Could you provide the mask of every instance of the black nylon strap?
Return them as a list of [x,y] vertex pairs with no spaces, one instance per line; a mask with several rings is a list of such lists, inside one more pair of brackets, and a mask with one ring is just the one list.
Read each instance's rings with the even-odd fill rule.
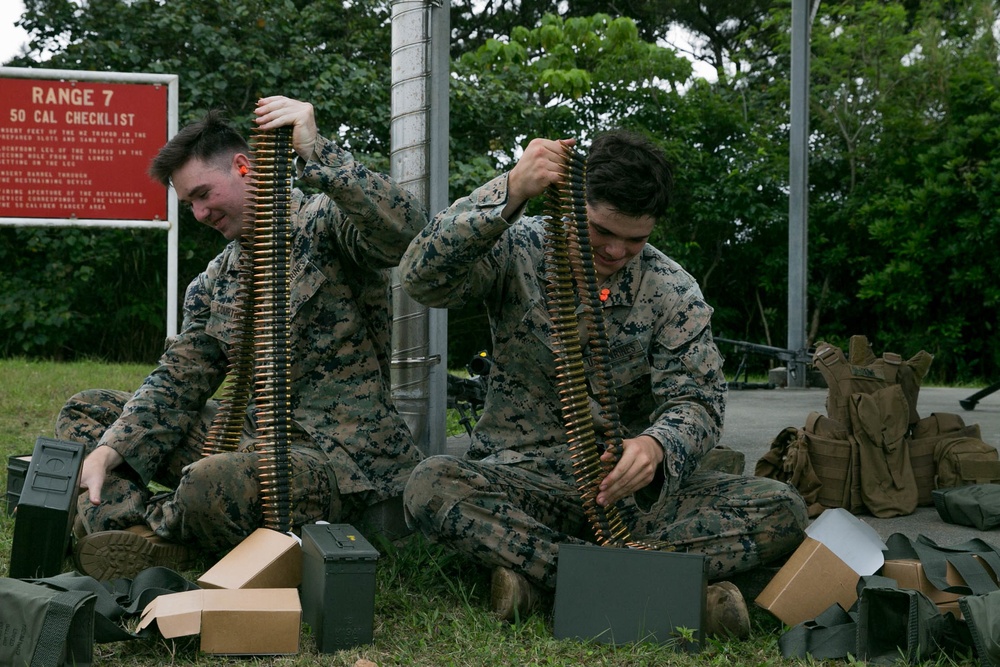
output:
[[983,558],[986,554],[961,553],[950,555],[947,559],[962,577],[971,590],[972,594],[979,595],[994,591],[998,589],[997,585],[976,557]]
[[[978,538],[974,538],[959,544],[948,546],[942,546],[922,534],[915,541],[898,532],[889,536],[886,542],[888,548],[885,556],[886,560],[915,559],[920,561],[929,582],[939,590],[963,595],[985,593],[998,588],[982,564],[971,556],[976,556],[986,562],[1000,576],[1000,552],[990,544]],[[950,584],[946,578],[948,561],[956,568],[966,581],[967,585]]]
[[841,608],[838,604],[834,604],[814,619],[794,626],[779,637],[779,647],[784,658],[805,658],[809,656],[817,660],[844,658],[855,651],[856,618]]

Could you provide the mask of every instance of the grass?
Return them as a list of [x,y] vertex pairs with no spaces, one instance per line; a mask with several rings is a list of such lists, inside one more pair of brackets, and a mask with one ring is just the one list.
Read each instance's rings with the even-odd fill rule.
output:
[[[778,643],[782,625],[764,611],[751,607],[752,636],[744,641],[708,641],[699,654],[681,654],[668,645],[637,643],[617,646],[553,638],[551,608],[512,624],[501,622],[489,611],[489,572],[464,559],[413,536],[396,544],[376,543],[382,554],[376,567],[376,591],[373,644],[325,655],[317,652],[308,625],[304,625],[299,654],[290,657],[228,658],[200,653],[196,636],[179,640],[143,640],[95,645],[95,666],[128,667],[163,665],[354,666],[364,659],[383,667],[390,665],[457,666],[506,665],[639,667],[657,665],[695,666],[803,664],[781,658]],[[65,399],[77,391],[92,387],[133,390],[150,370],[150,366],[107,364],[96,362],[54,363],[9,359],[0,361],[0,459],[5,463],[10,455],[30,452],[38,435],[51,436],[53,422]],[[14,521],[0,511],[0,574],[8,571]],[[976,661],[953,662],[943,658],[926,665],[977,665]],[[459,433],[461,426],[451,417],[450,428]],[[4,473],[0,490],[6,495],[6,477]]]

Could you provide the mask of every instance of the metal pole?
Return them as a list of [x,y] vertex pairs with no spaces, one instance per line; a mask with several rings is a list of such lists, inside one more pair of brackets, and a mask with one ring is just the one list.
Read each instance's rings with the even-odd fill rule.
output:
[[[448,56],[449,32],[448,6],[437,0],[394,0],[392,4],[392,65],[391,176],[425,202],[431,215],[445,207],[447,194],[448,80],[450,64]],[[394,272],[393,281],[392,388],[395,404],[410,429],[416,443],[426,454],[445,452],[447,389],[447,311],[429,309],[416,303],[402,289]]]
[[[788,290],[788,314],[787,349],[801,350],[806,347],[808,240],[808,133],[810,13],[809,0],[792,0],[791,47],[791,95],[789,201]],[[806,364],[800,361],[789,362],[787,383],[788,387],[806,387]]]

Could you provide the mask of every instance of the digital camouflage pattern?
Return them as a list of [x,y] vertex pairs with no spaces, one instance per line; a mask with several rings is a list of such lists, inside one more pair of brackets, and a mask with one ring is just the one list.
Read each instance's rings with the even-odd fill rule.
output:
[[[390,271],[427,218],[422,203],[387,177],[367,169],[334,143],[319,137],[313,159],[301,166],[300,179],[323,194],[309,195],[294,189],[290,348],[294,356],[289,378],[295,431],[292,435],[294,524],[318,520],[351,520],[348,512],[400,494],[409,473],[422,456],[392,402],[390,385],[391,319]],[[261,524],[253,450],[254,405],[248,408],[241,455],[222,454],[202,459],[200,450],[217,405],[209,400],[224,381],[236,332],[239,243],[234,241],[187,288],[181,332],[169,340],[157,367],[124,405],[114,393],[89,392],[72,398],[57,418],[56,437],[113,447],[129,464],[111,472],[99,507],[93,508],[82,495],[80,508],[91,531],[131,526],[141,514],[162,538],[218,549],[232,547]],[[148,503],[147,482],[160,481],[177,491]]]
[[[435,307],[455,307],[481,299],[491,322],[493,361],[485,405],[466,458],[431,457],[416,467],[403,498],[412,522],[426,534],[493,565],[509,566],[548,588],[553,586],[558,543],[587,538],[559,404],[550,322],[545,301],[544,232],[541,219],[502,220],[501,213],[507,199],[507,178],[504,174],[442,212],[414,241],[400,263],[401,284],[416,301]],[[621,505],[634,538],[664,539],[679,549],[707,554],[712,579],[750,568],[793,549],[802,539],[806,517],[804,504],[792,488],[777,482],[696,470],[702,457],[718,442],[723,422],[726,388],[720,356],[710,330],[711,307],[706,304],[694,278],[649,244],[603,286],[610,290],[604,309],[620,415],[629,437],[648,434],[664,445],[664,464],[654,483]],[[585,364],[590,364],[589,351],[584,345]]]

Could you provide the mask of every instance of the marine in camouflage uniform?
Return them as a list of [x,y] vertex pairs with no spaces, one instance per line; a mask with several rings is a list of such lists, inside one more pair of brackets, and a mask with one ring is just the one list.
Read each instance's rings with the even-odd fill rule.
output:
[[[369,170],[336,144],[316,134],[311,157],[297,160],[301,181],[321,192],[310,196],[295,188],[292,197],[292,265],[289,346],[292,355],[289,382],[294,427],[290,438],[292,521],[295,526],[320,520],[351,522],[368,505],[401,494],[407,476],[422,456],[391,400],[389,371],[391,310],[389,272],[427,218],[422,203],[387,177]],[[238,543],[262,523],[255,434],[256,407],[249,405],[238,451],[202,456],[201,450],[218,403],[210,399],[224,381],[238,325],[234,320],[241,248],[238,236],[187,287],[181,331],[169,340],[158,365],[134,394],[103,390],[88,390],[71,398],[57,418],[56,436],[86,443],[89,451],[110,446],[125,462],[107,473],[97,506],[81,493],[79,507],[88,532],[114,530],[147,524],[162,538],[220,553]],[[267,109],[312,114],[311,106],[283,98],[266,98]],[[195,203],[195,217],[224,231],[214,214],[201,212]],[[153,480],[173,490],[151,498],[147,484]],[[240,162],[230,165],[222,178],[246,176]]]
[[[409,521],[426,535],[492,567],[510,568],[546,590],[555,588],[558,545],[594,540],[576,487],[558,393],[551,320],[547,311],[543,227],[541,218],[521,217],[523,205],[512,193],[516,167],[441,212],[413,242],[400,264],[401,284],[414,299],[429,306],[452,308],[481,299],[490,320],[493,360],[484,407],[466,457],[431,456],[419,464],[407,484],[403,498]],[[617,503],[633,538],[663,540],[678,550],[707,555],[709,580],[721,579],[782,556],[800,544],[807,518],[804,504],[794,489],[772,480],[699,470],[699,460],[717,443],[723,423],[726,390],[721,358],[710,331],[711,310],[694,279],[671,259],[644,241],[655,219],[647,219],[649,227],[629,239],[630,220],[613,228],[634,246],[635,256],[605,266],[603,306],[620,417],[629,438],[651,437],[661,446],[662,460],[647,482]],[[615,252],[596,247],[608,229],[594,226],[594,201],[588,201],[596,258]],[[537,164],[554,143],[529,144],[521,161]],[[620,146],[608,142],[602,150],[614,160]],[[616,213],[598,200],[604,221]],[[537,195],[552,176],[546,175],[532,193]],[[641,182],[640,171],[632,170],[628,178]],[[585,366],[590,367],[589,350],[584,344]],[[646,195],[638,188],[632,195],[640,200]],[[600,505],[615,498],[597,496]],[[588,188],[595,177],[588,170]]]

